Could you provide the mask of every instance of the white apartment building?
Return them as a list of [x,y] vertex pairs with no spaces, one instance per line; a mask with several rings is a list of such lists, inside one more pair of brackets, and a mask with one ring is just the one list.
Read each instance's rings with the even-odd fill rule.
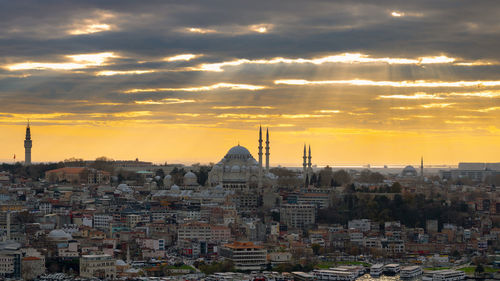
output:
[[354,229],[359,230],[363,232],[366,232],[370,231],[371,227],[371,220],[369,219],[358,219],[356,220],[352,220],[348,222],[348,228],[350,229]]
[[106,230],[110,228],[110,224],[113,220],[113,216],[106,214],[95,214],[93,217],[93,227],[95,228],[102,229],[106,229]]

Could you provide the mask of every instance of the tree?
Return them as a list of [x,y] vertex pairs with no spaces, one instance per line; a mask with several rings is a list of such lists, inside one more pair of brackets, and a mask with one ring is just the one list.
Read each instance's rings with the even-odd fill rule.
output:
[[337,171],[332,174],[332,186],[340,186],[351,183],[352,179],[348,172],[342,169],[342,170]]
[[326,167],[322,169],[319,173],[319,186],[325,187],[327,186],[331,186],[331,182],[333,178],[333,172],[331,167],[327,166]]
[[475,269],[475,274],[480,274],[484,272],[484,266],[483,268],[482,264],[478,264]]
[[311,245],[311,247],[313,251],[314,255],[318,255],[321,247],[319,244],[314,243],[314,244]]
[[200,165],[198,171],[193,172],[195,173],[197,177],[197,183],[204,187],[208,179],[208,175],[212,167],[210,166]]
[[389,192],[394,193],[401,193],[402,187],[400,183],[398,182],[396,182],[390,187]]

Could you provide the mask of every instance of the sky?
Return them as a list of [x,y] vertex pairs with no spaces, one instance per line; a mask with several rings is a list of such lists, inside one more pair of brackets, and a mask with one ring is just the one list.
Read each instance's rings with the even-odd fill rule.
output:
[[88,159],[104,156],[115,159],[138,159],[160,163],[206,163],[219,161],[231,147],[240,143],[256,157],[259,125],[270,129],[271,165],[301,166],[303,145],[311,145],[313,161],[316,165],[385,164],[417,164],[423,155],[426,164],[455,164],[461,161],[488,162],[500,161],[500,8],[498,1],[422,0],[335,1],[257,0],[130,1],[126,0],[104,1],[0,1],[0,161],[24,160],[23,142],[26,124],[30,120],[33,141],[32,158],[34,162],[59,161],[72,157]]

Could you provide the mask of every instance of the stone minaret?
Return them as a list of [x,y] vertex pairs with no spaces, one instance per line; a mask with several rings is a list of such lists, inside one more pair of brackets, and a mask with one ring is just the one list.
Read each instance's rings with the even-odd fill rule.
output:
[[270,151],[269,143],[270,145],[269,139],[269,135],[268,128],[266,128],[266,149],[265,147],[266,153],[265,152],[266,158],[266,174],[269,173],[269,160],[270,154],[269,149]]
[[30,127],[29,120],[27,125],[26,132],[26,136],[24,141],[25,153],[25,165],[30,165],[31,163],[31,153],[32,143],[30,129]]
[[423,155],[421,158],[420,174],[420,175],[423,179],[424,175],[424,168],[423,159]]
[[310,170],[312,169],[312,165],[311,158],[312,160],[311,152],[311,148],[309,144],[308,162],[308,169]]
[[259,165],[259,174],[258,185],[260,189],[262,186],[262,170],[263,164],[262,160],[263,154],[263,149],[262,142],[263,144],[262,133],[262,129],[260,125],[259,132],[259,141],[258,139],[259,144],[258,148],[259,152],[258,151]]
[[307,161],[306,148],[306,144],[304,144],[303,157],[303,173],[305,179],[307,172]]

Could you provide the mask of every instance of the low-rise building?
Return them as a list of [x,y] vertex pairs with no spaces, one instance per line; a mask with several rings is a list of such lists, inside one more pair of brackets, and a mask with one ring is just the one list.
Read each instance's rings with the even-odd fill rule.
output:
[[80,259],[80,276],[88,278],[96,277],[101,278],[112,279],[116,277],[116,261],[109,255],[83,255]]
[[267,250],[262,246],[256,245],[251,242],[235,242],[231,244],[226,244],[220,248],[220,255],[230,260],[234,263],[235,268],[239,270],[260,270],[266,267],[267,261]]

